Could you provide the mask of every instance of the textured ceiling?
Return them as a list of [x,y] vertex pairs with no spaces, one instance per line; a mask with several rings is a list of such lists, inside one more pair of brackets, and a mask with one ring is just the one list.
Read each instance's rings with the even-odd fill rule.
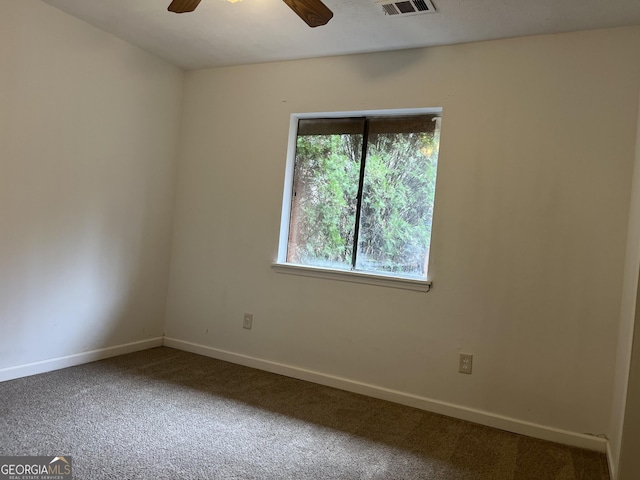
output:
[[433,0],[439,12],[432,14],[400,17],[383,15],[381,7],[372,0],[323,0],[335,14],[328,25],[311,29],[296,16],[282,0],[243,0],[233,4],[223,0],[203,0],[196,12],[178,15],[166,11],[170,0],[41,0],[186,69],[193,69],[333,55],[379,51],[468,42],[510,37],[632,25],[640,25],[640,0]]

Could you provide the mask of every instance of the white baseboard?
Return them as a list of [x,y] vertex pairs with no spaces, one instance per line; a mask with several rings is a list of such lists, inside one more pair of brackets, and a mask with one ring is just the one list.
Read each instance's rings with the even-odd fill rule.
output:
[[572,446],[598,451],[603,453],[607,451],[608,443],[606,439],[594,436],[573,432],[529,422],[411,394],[305,369],[206,346],[165,336],[163,344],[166,346],[274,373],[377,398],[412,407],[519,434]]
[[158,337],[149,339],[11,367],[0,369],[0,382],[78,365],[164,345],[170,347],[270,372],[396,403],[532,437],[568,445],[606,453],[612,480],[616,478],[616,471],[609,443],[607,439],[546,426],[432,399],[301,368],[168,337]]
[[56,358],[0,369],[0,381],[5,381],[47,372],[91,362],[116,356],[152,348],[162,346],[163,342],[162,336],[149,339],[85,352],[84,352]]

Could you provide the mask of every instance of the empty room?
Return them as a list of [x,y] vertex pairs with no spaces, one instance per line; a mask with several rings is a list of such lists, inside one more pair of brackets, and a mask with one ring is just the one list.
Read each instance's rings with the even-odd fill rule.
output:
[[632,480],[640,478],[640,330],[639,288],[640,256],[640,4],[635,0],[504,1],[420,0],[0,0],[0,475],[0,479],[230,479]]

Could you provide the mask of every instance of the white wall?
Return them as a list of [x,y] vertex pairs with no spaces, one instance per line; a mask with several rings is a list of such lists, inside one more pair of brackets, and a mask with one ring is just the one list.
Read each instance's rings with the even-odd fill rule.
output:
[[[574,432],[610,434],[614,459],[619,453],[638,264],[637,233],[633,212],[627,233],[640,79],[640,28],[629,28],[397,52],[225,68],[187,74],[172,266],[166,330],[171,337]],[[0,304],[0,369],[155,337],[162,335],[170,250],[173,197],[183,74],[177,68],[36,0],[4,3],[0,24]],[[430,273],[435,289],[427,294],[276,274],[269,268],[276,255],[289,114],[296,112],[329,111],[444,106],[443,134]],[[474,375],[465,377],[456,373],[458,350],[475,353]],[[240,328],[245,310],[255,314],[253,331]]]
[[[618,480],[634,480],[638,478],[640,474],[640,458],[638,458],[638,452],[640,448],[640,328],[636,328],[634,333],[633,352],[631,359],[629,380],[626,399],[627,401],[624,411],[624,428],[622,432],[622,440],[619,453],[619,473],[613,477]],[[636,307],[636,325],[640,325],[640,308]],[[640,296],[638,299],[640,304]]]
[[640,270],[640,108],[637,125],[636,149],[631,206],[630,210],[627,254],[619,336],[618,355],[612,414],[611,461],[615,478],[622,480],[636,479],[640,474],[640,460],[637,456],[640,446],[640,327],[640,310],[638,306],[640,300],[638,278]]
[[163,335],[173,204],[183,73],[177,68],[37,0],[3,1],[0,19],[0,285],[0,369]]
[[[187,73],[166,333],[170,337],[570,431],[597,434],[609,433],[640,80],[640,28],[627,28],[404,51],[215,69]],[[269,266],[276,257],[289,119],[290,113],[443,106],[444,110],[430,268],[434,291],[423,293],[277,274]],[[475,353],[473,376],[457,374],[458,350]],[[252,331],[241,329],[243,312],[255,313]]]

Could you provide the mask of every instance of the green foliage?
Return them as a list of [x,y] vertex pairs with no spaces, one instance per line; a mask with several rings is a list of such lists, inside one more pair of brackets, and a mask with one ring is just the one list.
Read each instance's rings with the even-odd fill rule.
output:
[[[369,137],[359,230],[359,236],[356,269],[397,273],[422,276],[430,239],[438,152],[437,140],[432,134],[411,133],[407,134],[377,134]],[[299,136],[297,143],[289,259],[296,263],[351,269],[362,142],[362,135],[345,135]]]
[[297,217],[297,229],[294,255],[304,264],[343,266],[347,269],[351,261],[359,170],[359,157],[353,157],[355,143],[363,141],[348,135],[331,135],[329,136],[303,136],[298,138],[296,156],[295,191],[293,215]]
[[433,135],[413,134],[391,134],[377,135],[370,138],[364,185],[357,267],[366,270],[410,273],[422,275],[430,238],[437,162],[437,148]]

